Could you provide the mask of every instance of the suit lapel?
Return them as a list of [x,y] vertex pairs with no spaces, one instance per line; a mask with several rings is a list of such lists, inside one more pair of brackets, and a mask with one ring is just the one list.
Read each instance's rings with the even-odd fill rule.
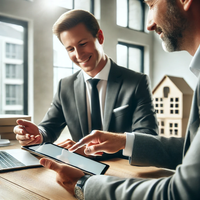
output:
[[119,91],[122,80],[122,78],[121,74],[119,70],[119,68],[111,59],[111,66],[109,75],[107,85],[106,96],[105,100],[104,115],[103,129],[104,131],[108,131],[112,115],[112,114],[115,104]]
[[78,115],[79,120],[82,132],[82,136],[81,137],[88,135],[88,124],[87,113],[86,96],[86,89],[84,79],[82,72],[80,72],[77,77],[77,78],[74,83],[74,87],[75,101],[77,109]]

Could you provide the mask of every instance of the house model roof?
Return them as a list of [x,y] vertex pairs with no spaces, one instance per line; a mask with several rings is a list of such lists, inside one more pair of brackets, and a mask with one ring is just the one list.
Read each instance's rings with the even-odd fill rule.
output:
[[154,93],[163,81],[168,77],[180,91],[184,94],[193,94],[193,90],[192,89],[187,83],[184,79],[185,78],[172,76],[168,75],[165,75],[153,90],[152,92],[154,95]]

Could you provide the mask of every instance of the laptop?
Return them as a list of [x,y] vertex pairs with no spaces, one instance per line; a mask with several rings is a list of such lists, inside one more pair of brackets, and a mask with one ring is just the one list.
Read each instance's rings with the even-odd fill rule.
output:
[[13,170],[23,169],[26,168],[37,167],[41,166],[38,159],[30,153],[27,151],[20,149],[10,149],[8,150],[0,150],[0,172],[8,171]]

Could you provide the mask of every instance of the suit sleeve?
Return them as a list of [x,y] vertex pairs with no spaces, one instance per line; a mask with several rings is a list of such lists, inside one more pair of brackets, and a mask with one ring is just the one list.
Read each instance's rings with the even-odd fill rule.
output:
[[149,80],[148,76],[144,75],[143,75],[139,81],[137,86],[135,90],[135,99],[136,103],[135,110],[132,117],[132,132],[137,132],[149,134],[153,135],[157,135],[158,133],[158,125],[156,115],[154,108],[152,96],[151,91],[149,84]]
[[38,126],[40,132],[43,136],[43,142],[54,142],[60,135],[62,131],[66,125],[61,104],[59,95],[60,95],[61,82],[60,80],[58,87],[57,93],[56,93],[49,109],[44,117],[44,118],[40,124]]
[[86,183],[84,191],[85,193],[85,199],[105,200],[109,199],[116,200],[153,200],[192,200],[199,199],[200,195],[200,191],[199,187],[200,183],[200,175],[199,171],[200,167],[200,132],[199,130],[187,153],[184,159],[182,164],[177,167],[175,174],[169,177],[162,178],[158,179],[133,179],[135,178],[125,179],[108,176],[94,176],[88,179]]
[[135,133],[134,144],[133,143],[132,155],[129,159],[131,165],[146,166],[153,166],[165,168],[174,169],[182,162],[183,148],[184,142],[184,138],[179,138],[171,137],[169,138],[157,136],[146,135],[138,133]]

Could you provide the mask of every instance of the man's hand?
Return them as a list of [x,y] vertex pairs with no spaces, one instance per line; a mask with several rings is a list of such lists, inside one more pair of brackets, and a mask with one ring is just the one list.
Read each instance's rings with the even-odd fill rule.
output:
[[124,134],[119,134],[108,132],[94,130],[91,134],[87,136],[82,139],[69,149],[69,151],[75,151],[80,148],[86,145],[85,150],[86,151],[84,151],[86,155],[93,155],[97,156],[102,155],[103,152],[111,154],[111,153],[115,153],[119,151],[120,150],[125,148],[126,140],[126,135]]
[[35,144],[39,144],[42,143],[42,137],[37,126],[33,123],[29,121],[21,119],[17,120],[17,126],[15,126],[13,131],[16,135],[16,138],[22,146]]
[[43,159],[40,159],[40,164],[44,166],[44,167],[55,171],[56,172],[57,172],[56,180],[57,182],[58,183],[67,190],[70,194],[74,195],[74,188],[77,182],[81,177],[85,175],[82,171],[76,168],[72,167],[68,165],[58,163],[50,159],[45,158],[41,158]]
[[[74,145],[75,143],[76,145],[76,142],[70,139],[68,139],[62,142],[58,143],[57,144],[57,145],[62,147],[68,149]],[[85,147],[82,147],[80,148],[75,152],[86,157],[89,157],[84,153]]]

